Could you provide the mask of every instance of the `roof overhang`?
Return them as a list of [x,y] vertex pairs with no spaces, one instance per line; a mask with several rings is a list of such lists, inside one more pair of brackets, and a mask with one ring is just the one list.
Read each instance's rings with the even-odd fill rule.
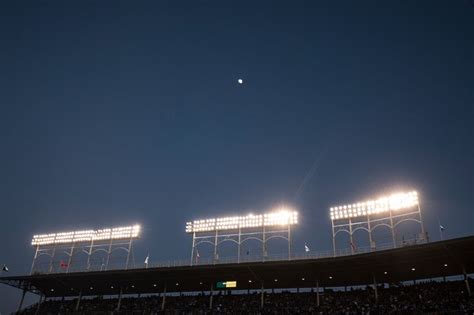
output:
[[15,287],[35,293],[42,293],[49,297],[76,296],[81,292],[83,296],[92,295],[116,295],[122,286],[124,294],[149,293],[163,292],[165,288],[167,292],[192,292],[207,291],[219,281],[237,281],[237,290],[268,288],[304,288],[315,287],[318,281],[320,287],[331,287],[372,284],[375,276],[376,282],[395,283],[403,281],[434,278],[438,277],[474,273],[474,236],[460,238],[368,253],[332,258],[225,264],[174,267],[88,272],[2,277],[0,282]]

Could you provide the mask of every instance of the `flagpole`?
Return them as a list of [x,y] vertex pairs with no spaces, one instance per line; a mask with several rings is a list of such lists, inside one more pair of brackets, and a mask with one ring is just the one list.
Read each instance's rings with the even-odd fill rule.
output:
[[440,222],[439,215],[437,215],[438,223],[438,227],[440,235],[441,242],[443,239],[444,241],[443,232],[442,226]]

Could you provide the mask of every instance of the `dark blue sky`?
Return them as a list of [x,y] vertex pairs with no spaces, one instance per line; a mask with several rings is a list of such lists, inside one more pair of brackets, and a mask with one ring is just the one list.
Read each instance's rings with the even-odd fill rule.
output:
[[[304,240],[315,250],[331,249],[328,209],[332,205],[365,199],[398,189],[418,189],[427,227],[433,239],[438,239],[437,216],[442,222],[449,238],[473,233],[474,143],[474,6],[472,1],[281,1],[189,1],[128,2],[124,1],[14,1],[0,3],[0,144],[0,196],[2,249],[0,263],[8,263],[12,273],[27,273],[34,250],[29,245],[32,233],[140,223],[144,226],[144,234],[136,249],[138,260],[149,251],[151,261],[188,258],[191,242],[183,228],[187,219],[264,210],[284,202],[299,209],[303,221],[295,233],[295,249],[302,252]],[[0,292],[0,312],[10,311],[16,304],[17,291],[1,287]],[[298,188],[318,157],[317,168],[298,195]],[[239,77],[246,81],[242,86],[236,84]]]

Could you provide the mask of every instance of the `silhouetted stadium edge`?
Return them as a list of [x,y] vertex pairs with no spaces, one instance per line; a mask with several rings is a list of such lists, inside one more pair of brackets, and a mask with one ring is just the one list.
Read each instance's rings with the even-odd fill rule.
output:
[[40,295],[41,302],[51,298],[77,297],[78,311],[81,298],[88,296],[101,296],[116,295],[119,310],[122,295],[161,293],[164,310],[166,294],[186,292],[216,292],[218,283],[228,281],[237,281],[234,290],[261,290],[261,306],[265,307],[263,290],[272,289],[301,288],[316,288],[315,296],[319,296],[320,288],[338,287],[362,285],[373,285],[375,302],[378,298],[377,293],[377,285],[387,283],[394,284],[408,281],[462,275],[467,296],[472,296],[467,274],[474,273],[474,236],[461,238],[346,256],[315,259],[303,259],[225,264],[150,268],[87,272],[77,272],[57,274],[45,274],[4,277],[0,278],[0,282],[21,289],[24,293],[29,292]]

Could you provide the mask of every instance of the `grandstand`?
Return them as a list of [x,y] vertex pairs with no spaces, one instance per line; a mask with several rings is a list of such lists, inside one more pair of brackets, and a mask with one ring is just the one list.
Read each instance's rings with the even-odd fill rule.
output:
[[[40,302],[20,312],[27,314],[50,314],[65,313],[90,314],[106,314],[112,312],[127,314],[135,311],[141,314],[173,313],[202,314],[209,312],[218,314],[243,313],[267,314],[284,313],[355,313],[371,311],[377,313],[433,312],[454,314],[458,312],[472,314],[474,307],[469,276],[474,270],[474,236],[335,257],[315,258],[296,257],[288,260],[230,263],[219,263],[179,266],[163,266],[138,269],[39,274],[6,277],[0,278],[0,282],[23,290],[23,296],[28,292],[40,295]],[[436,278],[441,279],[461,275],[461,281],[419,283]],[[329,288],[347,288],[340,292]],[[22,307],[23,297],[19,304],[19,311]],[[226,288],[226,283],[233,284]]]
[[[32,244],[36,248],[30,275],[3,277],[0,282],[18,288],[23,292],[18,308],[20,314],[266,314],[286,314],[305,313],[309,314],[410,313],[473,313],[474,306],[469,275],[474,272],[474,236],[431,242],[424,230],[417,192],[394,194],[374,200],[331,208],[330,213],[333,236],[333,250],[325,252],[311,252],[305,244],[305,254],[294,253],[291,249],[291,231],[298,223],[298,213],[292,209],[281,207],[267,213],[189,221],[186,225],[186,233],[192,235],[191,260],[163,263],[148,263],[148,255],[143,266],[139,268],[130,263],[134,240],[140,239],[141,226],[137,224],[123,227],[33,235]],[[396,225],[407,221],[416,222],[421,229],[414,239],[396,238]],[[275,237],[287,242],[287,253],[269,256],[267,242]],[[392,236],[392,244],[380,245],[373,237],[372,232],[379,227],[389,229]],[[241,255],[241,246],[248,240],[261,242],[260,254],[256,256]],[[234,242],[237,250],[236,257],[219,257],[218,248],[222,242]],[[370,247],[356,247],[352,236],[357,229],[367,231]],[[336,237],[340,232],[349,234],[351,248],[343,250],[336,248]],[[24,296],[29,292],[39,296],[39,302],[22,310]],[[213,245],[213,257],[200,257],[198,246],[204,243]],[[123,252],[124,264],[111,262],[114,250]]]

